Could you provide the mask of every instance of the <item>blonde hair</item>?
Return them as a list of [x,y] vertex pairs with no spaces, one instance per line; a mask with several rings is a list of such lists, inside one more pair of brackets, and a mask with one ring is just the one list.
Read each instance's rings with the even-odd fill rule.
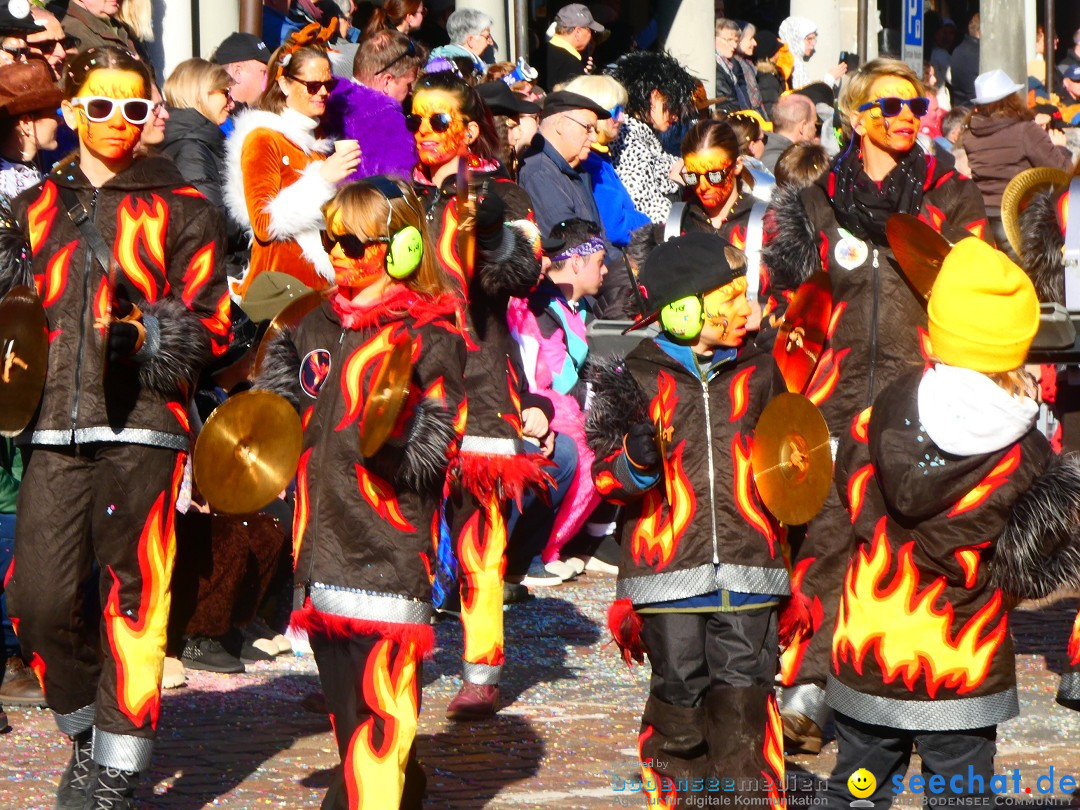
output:
[[[611,110],[617,106],[625,107],[628,102],[628,94],[624,86],[611,76],[603,74],[578,76],[562,86],[564,90],[584,96],[605,109]],[[598,121],[597,126],[605,135],[607,141],[613,140],[617,131],[617,124],[608,118]]]
[[170,107],[179,109],[194,108],[206,117],[210,118],[210,95],[217,91],[227,91],[234,81],[224,68],[201,58],[195,57],[184,61],[177,65],[165,82],[163,90],[165,101]]
[[151,0],[123,0],[120,4],[117,19],[125,25],[134,35],[138,39],[144,42],[154,41],[152,5]]
[[900,60],[880,56],[860,67],[840,94],[838,105],[841,112],[841,125],[846,135],[850,136],[851,130],[850,118],[862,104],[870,101],[871,87],[879,78],[894,77],[906,80],[911,83],[919,96],[927,96],[926,86],[912,68]]
[[[378,188],[364,181],[352,182],[340,188],[332,199],[324,205],[323,212],[329,232],[333,224],[339,223],[350,234],[365,242],[383,238],[410,225],[418,229],[422,236],[424,248],[420,264],[416,271],[400,282],[415,291],[432,297],[456,292],[454,285],[437,260],[435,243],[429,238],[420,201],[409,186],[397,180],[391,180],[402,193],[403,197],[389,198]],[[389,235],[387,231],[387,216],[390,212]]]

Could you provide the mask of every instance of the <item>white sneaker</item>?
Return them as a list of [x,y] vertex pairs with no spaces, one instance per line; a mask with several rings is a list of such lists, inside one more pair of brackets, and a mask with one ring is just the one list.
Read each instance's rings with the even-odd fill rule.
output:
[[585,571],[586,563],[584,559],[575,556],[563,561],[568,565],[572,567],[575,573],[579,575]]
[[291,626],[286,631],[285,635],[290,644],[294,653],[300,655],[307,654],[311,654],[312,652],[305,630],[298,630]]
[[585,571],[593,573],[599,573],[611,575],[616,575],[620,572],[617,566],[605,562],[596,557],[590,557],[585,564]]
[[579,572],[575,570],[574,566],[567,562],[560,560],[554,560],[545,564],[545,570],[554,575],[560,577],[563,581],[567,581],[576,578]]
[[274,635],[271,641],[276,646],[278,655],[290,653],[294,650],[292,644],[287,636],[279,633]]

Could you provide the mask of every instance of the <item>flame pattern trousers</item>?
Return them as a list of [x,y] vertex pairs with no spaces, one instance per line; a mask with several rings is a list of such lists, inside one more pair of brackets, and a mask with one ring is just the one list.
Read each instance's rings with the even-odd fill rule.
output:
[[170,580],[175,553],[174,508],[186,456],[168,448],[103,443],[90,445],[34,448],[29,454],[18,500],[14,560],[7,591],[11,613],[22,646],[42,684],[47,702],[61,731],[72,737],[93,728],[93,759],[102,765],[125,770],[143,771],[149,762],[160,705],[160,687],[170,603]]
[[322,810],[420,810],[427,780],[417,760],[415,741],[420,701],[421,655],[415,642],[400,642],[376,635],[356,635],[344,638],[312,633],[309,639],[316,661],[342,764],[333,779],[321,806]]
[[[725,796],[768,798],[771,788],[783,796],[784,772],[781,735],[773,688],[777,665],[777,607],[771,606],[732,612],[692,613],[642,613],[643,635],[652,669],[650,692],[643,715],[639,745],[643,783],[658,785],[655,797],[660,806],[682,807],[689,796],[725,789]],[[715,783],[735,779],[724,789]]]

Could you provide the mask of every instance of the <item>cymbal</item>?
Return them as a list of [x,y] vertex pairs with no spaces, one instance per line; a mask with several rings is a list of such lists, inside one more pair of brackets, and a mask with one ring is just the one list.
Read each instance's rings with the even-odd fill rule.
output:
[[1002,224],[1009,242],[1017,256],[1022,256],[1021,247],[1022,237],[1018,220],[1023,208],[1036,192],[1047,190],[1057,192],[1067,190],[1072,179],[1068,172],[1048,167],[1037,167],[1020,172],[1010,181],[1003,192],[1001,207]]
[[751,459],[756,484],[763,502],[776,518],[788,525],[799,525],[809,522],[821,509],[829,493],[833,472],[832,454],[828,427],[819,410],[803,395],[789,392],[777,395],[765,407],[757,423]]
[[409,342],[401,341],[387,352],[379,370],[371,382],[360,425],[360,449],[363,456],[368,459],[376,454],[389,436],[407,399],[412,368],[412,348]]
[[46,378],[49,346],[47,318],[41,301],[31,288],[21,285],[11,289],[0,301],[0,435],[11,437],[19,434],[26,428],[39,406]]
[[204,425],[196,443],[193,458],[194,477],[201,493],[216,511],[228,514],[247,514],[258,510],[270,503],[285,488],[296,472],[302,448],[302,431],[299,416],[287,399],[268,391],[254,390],[237,394],[215,409]]
[[796,393],[801,393],[809,382],[818,363],[825,343],[832,312],[831,280],[826,272],[817,272],[799,287],[786,311],[773,348],[773,355],[790,391]]
[[910,214],[893,214],[888,219],[886,229],[887,239],[901,270],[901,274],[915,293],[925,302],[929,299],[932,288],[942,264],[952,246],[950,242],[923,221]]
[[326,297],[324,293],[319,291],[311,291],[293,300],[287,305],[272,319],[257,348],[255,362],[253,368],[253,377],[261,372],[267,349],[276,337],[286,330],[295,328],[305,316],[319,306]]

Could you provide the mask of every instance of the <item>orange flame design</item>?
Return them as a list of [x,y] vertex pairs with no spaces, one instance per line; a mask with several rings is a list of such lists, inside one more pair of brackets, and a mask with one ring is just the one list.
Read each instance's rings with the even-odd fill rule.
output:
[[920,354],[924,362],[928,362],[933,354],[932,344],[927,330],[920,326],[917,329]]
[[865,495],[868,484],[874,473],[873,464],[866,464],[853,474],[848,482],[848,499],[851,523],[855,523],[858,518],[865,501]]
[[750,437],[745,437],[740,433],[736,433],[732,443],[732,453],[734,476],[734,493],[736,505],[742,515],[752,527],[765,537],[768,543],[771,558],[775,558],[775,545],[777,537],[773,524],[762,505],[753,480],[753,473],[751,461],[752,443]]
[[[886,682],[891,683],[899,676],[909,690],[922,678],[930,698],[935,697],[940,686],[945,685],[963,695],[983,683],[995,654],[1007,634],[1007,613],[1003,611],[1000,590],[955,634],[952,630],[954,614],[952,605],[946,602],[942,608],[935,607],[946,586],[945,577],[938,577],[923,590],[919,591],[919,571],[913,560],[914,541],[902,545],[896,556],[896,570],[890,582],[881,587],[894,560],[885,534],[886,517],[878,522],[871,549],[858,548],[846,573],[832,649],[834,669],[838,671],[840,662],[849,660],[856,671],[861,674],[865,657],[873,650]],[[989,632],[983,633],[999,613],[1001,617]]]
[[[631,539],[631,547],[636,563],[654,566],[657,571],[662,570],[671,561],[696,509],[696,497],[682,463],[686,440],[678,444],[665,463],[664,492],[658,486],[647,490],[642,501],[642,516],[635,525]],[[668,512],[665,517],[665,504]]]
[[842,301],[834,306],[830,319],[827,331],[827,338],[831,339],[834,335],[836,329],[838,325],[839,321],[847,307],[847,301]]
[[745,415],[749,402],[749,379],[757,366],[749,366],[736,374],[731,381],[729,389],[731,404],[731,412],[730,421],[734,422]]
[[457,281],[463,291],[467,289],[469,281],[466,277],[465,270],[458,256],[457,241],[458,221],[454,204],[447,204],[444,208],[442,225],[439,236],[437,252],[444,269]]
[[595,477],[595,485],[598,491],[602,495],[608,495],[619,486],[616,478],[610,471],[602,471]]
[[[964,571],[965,579],[964,583],[966,588],[972,588],[975,584],[978,572],[980,557],[979,551],[975,548],[970,547],[958,549],[954,552],[954,556],[958,563]],[[985,547],[988,544],[980,544]]]
[[872,406],[866,408],[857,415],[852,423],[851,430],[851,434],[854,439],[864,444],[868,443],[868,437],[869,423],[872,413]]
[[39,684],[44,692],[45,687],[46,667],[46,663],[36,651],[31,656],[28,665],[36,677]]
[[1073,625],[1067,648],[1067,654],[1070,664],[1074,666],[1080,665],[1080,612],[1079,610]]
[[388,353],[392,347],[392,337],[399,325],[390,323],[358,348],[346,359],[341,376],[341,388],[346,407],[345,414],[335,430],[340,431],[360,418],[365,397],[363,382],[368,371],[376,361],[385,361]]
[[[167,205],[161,197],[153,193],[149,202],[141,198],[124,197],[117,211],[117,235],[114,249],[118,263],[126,275],[147,301],[155,301],[159,295],[155,275],[165,277],[165,239],[169,213]],[[142,259],[143,251],[154,266],[152,270],[145,265]]]
[[846,348],[834,353],[833,349],[826,349],[810,383],[807,390],[807,397],[818,407],[833,394],[840,378],[842,362],[851,350]]
[[176,419],[185,432],[190,432],[190,424],[187,410],[179,402],[167,402],[166,406]]
[[[464,657],[467,662],[496,666],[503,663],[502,580],[505,566],[506,526],[498,500],[491,496],[484,506],[484,512],[477,511],[469,518],[462,532],[459,544],[459,557],[462,579],[468,584],[463,593],[461,618],[464,630]],[[481,532],[481,517],[487,518],[483,522],[484,528]]]
[[423,392],[423,398],[445,404],[446,400],[446,393],[444,377],[440,376]]
[[463,436],[466,428],[468,411],[467,404],[467,399],[464,397],[458,405],[456,414],[453,423],[454,430],[458,436]]
[[502,418],[515,430],[516,434],[520,437],[522,428],[520,415],[521,411],[520,396],[518,390],[518,377],[512,362],[508,358],[507,363],[508,367],[507,380],[508,390],[510,401],[512,406],[510,411],[502,414]]
[[298,466],[296,480],[295,505],[295,517],[293,529],[292,551],[294,570],[299,558],[300,549],[310,516],[310,498],[308,490],[307,475],[312,449],[310,448],[302,453]]
[[[781,654],[780,662],[781,685],[791,686],[796,679],[813,635],[804,636],[800,633]],[[791,572],[791,592],[804,592],[803,582],[810,567],[817,558],[809,557],[800,561]],[[811,629],[816,633],[824,620],[824,611],[820,598],[816,595],[812,597],[810,605]]]
[[1069,194],[1065,193],[1060,196],[1057,203],[1058,219],[1062,231],[1062,235],[1064,235],[1069,212]]
[[[647,806],[656,810],[672,810],[678,806],[678,798],[675,786],[675,781],[669,777],[658,775],[651,766],[651,759],[646,759],[643,754],[643,748],[648,739],[654,734],[653,726],[647,726],[645,730],[639,735],[638,750],[642,773],[642,791],[647,799]],[[665,787],[666,791],[661,793]]]
[[972,222],[965,226],[970,233],[980,239],[985,241],[986,237],[985,235],[988,224],[987,220],[984,218]]
[[782,722],[774,694],[770,694],[767,699],[766,713],[767,717],[764,742],[762,752],[771,772],[762,768],[761,774],[764,780],[764,784],[768,785],[768,797],[773,808],[782,808],[786,805],[785,796],[786,764],[784,759]]
[[27,210],[28,232],[32,253],[36,256],[40,249],[45,243],[47,239],[57,212],[56,204],[58,193],[55,184],[50,180],[46,180],[42,187],[41,195],[29,205]]
[[[394,643],[387,638],[377,641],[368,656],[363,676],[363,693],[368,706],[372,707],[372,715],[357,728],[349,743],[344,766],[348,806],[354,810],[374,810],[397,805],[403,792],[406,762],[416,733],[419,699],[416,671],[417,654],[415,643],[401,645],[391,667],[391,653]],[[381,721],[381,743],[376,743],[377,721]]]
[[160,706],[160,689],[170,602],[170,582],[175,553],[174,511],[173,506],[185,469],[185,454],[178,454],[169,491],[162,492],[155,501],[145,522],[137,550],[142,587],[135,611],[123,611],[120,602],[120,580],[110,566],[108,571],[113,581],[104,610],[104,619],[110,648],[116,663],[118,708],[136,727],[143,726],[148,720],[152,728],[156,728]]
[[355,464],[360,493],[363,498],[381,518],[399,531],[408,532],[416,531],[415,527],[403,516],[398,500],[390,484],[378,476],[372,473],[360,464]]
[[43,306],[48,307],[56,303],[63,293],[67,282],[70,259],[78,243],[76,239],[63,247],[49,260],[44,277],[44,287]]
[[939,232],[946,219],[944,212],[940,209],[933,205],[924,201],[925,213],[920,212],[918,218]]
[[[96,322],[104,322],[107,317],[110,302],[108,284],[108,280],[103,276],[99,282],[98,288],[93,301],[93,309],[94,317]],[[105,327],[98,327],[98,332],[100,336],[104,338],[105,332]]]
[[1002,486],[1008,479],[1009,475],[1019,467],[1021,459],[1021,452],[1020,445],[1016,444],[1006,455],[987,475],[983,480],[957,502],[946,517],[952,518],[972,510],[984,504],[998,488]]
[[192,186],[178,188],[173,190],[173,193],[178,195],[202,199],[206,199],[205,195]]
[[210,242],[194,254],[183,277],[184,286],[182,296],[183,303],[190,309],[196,297],[211,278],[213,274],[214,264],[214,243]]
[[215,356],[224,354],[228,347],[231,326],[230,309],[231,299],[227,289],[218,301],[213,314],[200,320],[204,327],[219,339],[211,341],[212,352]]

